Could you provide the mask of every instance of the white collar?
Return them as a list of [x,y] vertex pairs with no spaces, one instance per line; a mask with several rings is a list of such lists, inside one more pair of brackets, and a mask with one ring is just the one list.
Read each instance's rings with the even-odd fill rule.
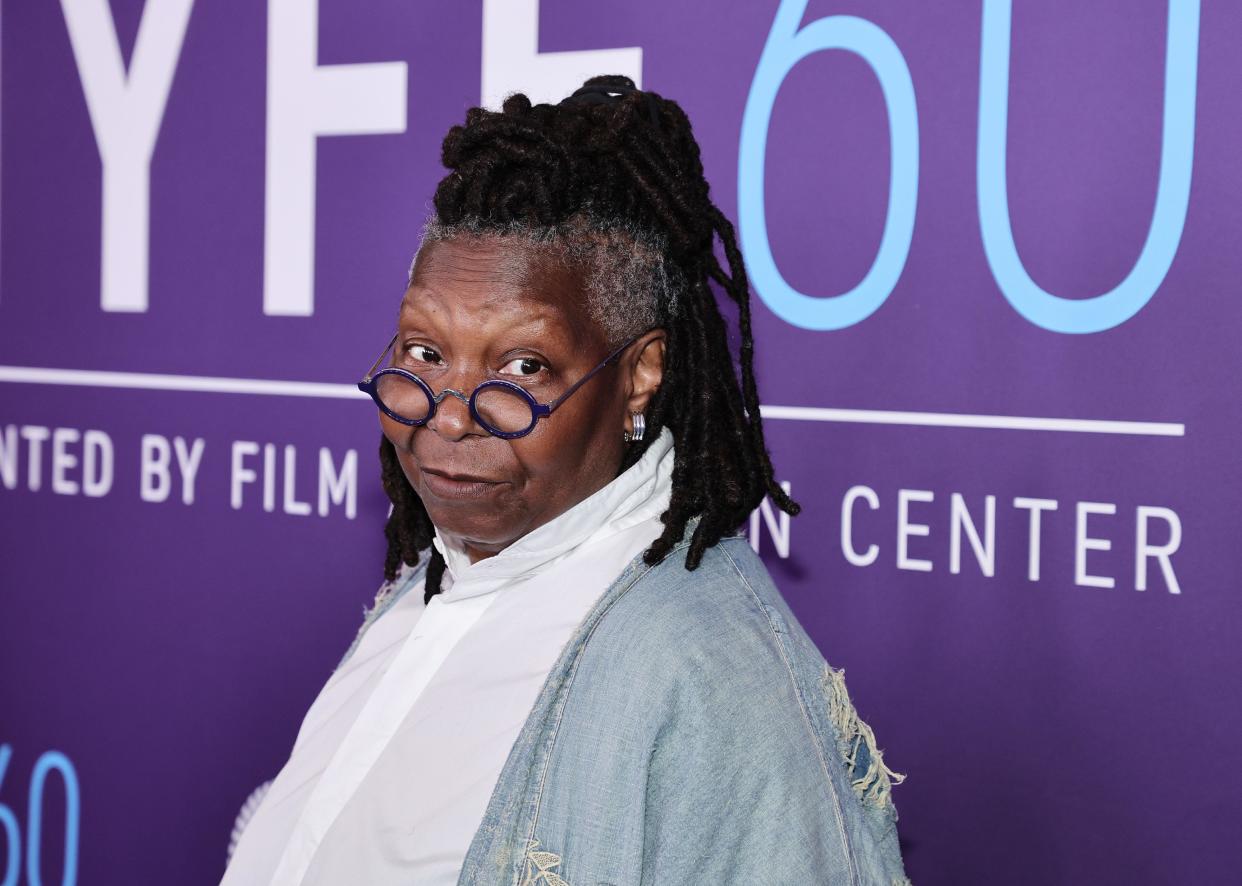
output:
[[657,516],[667,509],[671,494],[674,454],[672,433],[666,427],[636,463],[605,486],[558,516],[523,536],[495,555],[472,564],[464,549],[443,539],[437,530],[431,542],[445,559],[442,600],[445,604],[491,592],[531,576],[583,546]]

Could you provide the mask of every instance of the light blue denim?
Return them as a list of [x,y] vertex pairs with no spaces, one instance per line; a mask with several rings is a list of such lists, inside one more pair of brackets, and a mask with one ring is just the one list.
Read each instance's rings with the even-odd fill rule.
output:
[[[564,646],[508,756],[463,864],[458,886],[675,886],[855,884],[906,885],[889,787],[901,778],[885,766],[868,726],[856,717],[840,672],[830,667],[788,607],[746,540],[730,536],[708,550],[697,570],[687,571],[683,562],[693,522],[681,544],[655,567],[634,559],[599,599]],[[342,661],[349,657],[368,626],[422,578],[422,566],[393,582],[371,610]]]

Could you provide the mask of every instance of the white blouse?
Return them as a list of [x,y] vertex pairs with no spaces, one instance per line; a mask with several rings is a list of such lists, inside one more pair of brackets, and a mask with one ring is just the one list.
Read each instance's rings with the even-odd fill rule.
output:
[[291,754],[244,831],[221,885],[249,884],[454,884],[502,767],[552,665],[581,619],[627,564],[663,532],[659,516],[669,504],[673,458],[672,434],[666,429],[635,465],[602,489],[493,556],[471,565],[465,552],[436,536],[433,542],[447,561],[442,590],[424,607],[422,581],[414,586],[368,629],[352,656],[331,676],[306,715]]

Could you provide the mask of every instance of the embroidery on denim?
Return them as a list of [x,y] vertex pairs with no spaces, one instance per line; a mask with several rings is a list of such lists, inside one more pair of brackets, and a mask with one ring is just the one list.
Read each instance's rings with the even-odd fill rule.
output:
[[523,878],[519,886],[536,886],[541,883],[547,886],[570,886],[570,884],[552,869],[560,866],[562,862],[560,855],[549,851],[536,849],[539,843],[537,839],[530,839],[523,862]]
[[231,833],[226,858],[226,865],[232,858],[236,851],[245,830],[254,817],[262,801],[273,784],[273,780],[268,780],[259,785],[247,798],[238,813]]
[[873,731],[858,715],[849,697],[844,678],[844,669],[834,669],[826,663],[821,682],[827,700],[830,719],[838,734],[838,749],[848,768],[855,792],[866,804],[876,807],[891,805],[891,787],[905,780],[906,776],[890,769],[884,764],[882,752],[878,749]]

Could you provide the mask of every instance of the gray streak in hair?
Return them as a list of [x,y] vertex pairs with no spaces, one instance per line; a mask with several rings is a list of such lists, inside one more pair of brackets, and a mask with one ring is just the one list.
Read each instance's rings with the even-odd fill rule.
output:
[[[660,233],[615,216],[600,216],[586,207],[560,224],[537,226],[518,221],[499,224],[472,219],[449,226],[432,213],[423,228],[419,250],[426,244],[465,235],[510,237],[545,250],[546,254],[584,275],[588,313],[604,332],[611,347],[630,337],[667,322],[675,312],[684,283],[675,265],[666,260],[666,240]],[[417,258],[416,252],[406,279],[411,281]]]

